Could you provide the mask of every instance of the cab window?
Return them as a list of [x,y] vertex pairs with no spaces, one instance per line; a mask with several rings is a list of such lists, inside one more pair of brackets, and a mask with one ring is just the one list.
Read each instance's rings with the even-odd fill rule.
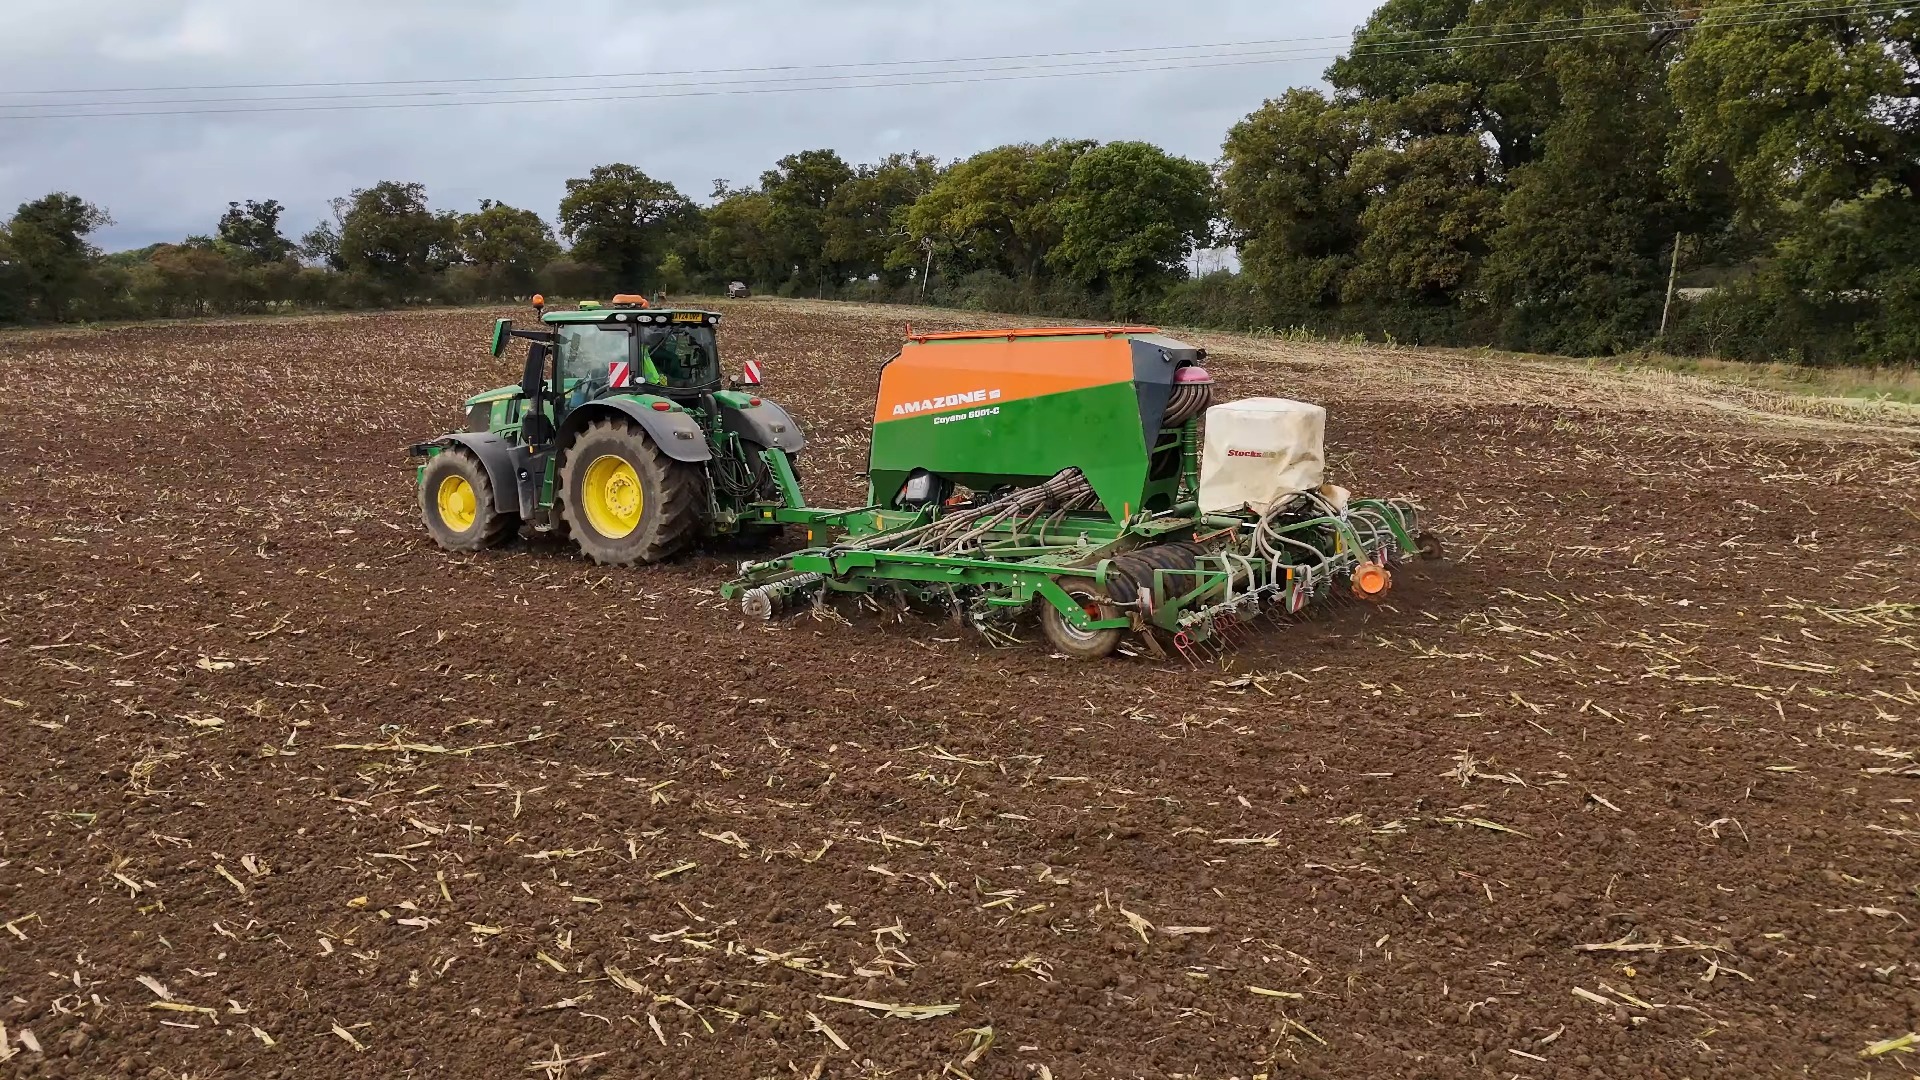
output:
[[639,326],[640,350],[652,375],[656,371],[662,384],[675,389],[714,389],[720,384],[720,372],[716,338],[712,328],[704,325],[669,324],[665,326],[655,325]]
[[[587,391],[587,396],[594,396],[608,388],[612,364],[630,362],[631,334],[626,327],[603,329],[600,324],[574,324],[561,327],[559,331],[558,375],[562,386]],[[640,382],[639,372],[632,372],[630,381],[636,384]]]

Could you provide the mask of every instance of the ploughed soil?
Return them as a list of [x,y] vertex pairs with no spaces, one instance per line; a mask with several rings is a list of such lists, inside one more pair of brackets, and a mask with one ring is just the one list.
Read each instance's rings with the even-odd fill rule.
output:
[[[946,623],[857,610],[750,625],[715,592],[738,555],[701,554],[661,568],[610,571],[543,541],[449,557],[418,527],[406,445],[460,424],[460,399],[518,374],[484,350],[490,313],[477,311],[170,325],[0,336],[9,456],[0,496],[0,1075],[31,1077],[1702,1077],[1906,1075],[1916,1058],[1884,1043],[1920,1026],[1920,454],[1910,433],[1768,416],[1693,387],[1682,392],[1484,358],[1201,336],[1226,395],[1285,394],[1326,404],[1333,475],[1356,491],[1416,497],[1451,557],[1405,569],[1384,606],[1335,608],[1263,633],[1218,664],[1068,663],[1037,642],[1001,650]],[[875,374],[910,317],[938,329],[965,317],[759,300],[722,306],[730,361],[753,357],[808,430],[807,485],[817,503],[857,501]]]

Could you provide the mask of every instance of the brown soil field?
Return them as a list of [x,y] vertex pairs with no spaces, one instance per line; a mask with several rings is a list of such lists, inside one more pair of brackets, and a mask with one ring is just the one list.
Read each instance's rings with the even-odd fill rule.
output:
[[[419,528],[405,445],[459,425],[462,397],[518,376],[484,349],[490,312],[467,310],[0,335],[11,463],[0,478],[0,1068],[7,1077],[314,1077],[1633,1078],[1906,1076],[1915,1058],[1894,1041],[1920,1026],[1920,441],[1913,428],[1791,410],[1687,380],[1616,377],[1512,359],[1196,334],[1226,395],[1285,394],[1326,404],[1334,477],[1359,492],[1419,499],[1452,557],[1407,569],[1385,606],[1341,608],[1268,632],[1209,668],[1122,658],[1093,666],[857,609],[751,625],[716,595],[734,556],[611,572],[543,541],[452,558]],[[730,362],[753,357],[808,430],[808,495],[823,505],[858,500],[874,376],[909,320],[934,329],[996,321],[945,313],[757,300],[722,306]]]

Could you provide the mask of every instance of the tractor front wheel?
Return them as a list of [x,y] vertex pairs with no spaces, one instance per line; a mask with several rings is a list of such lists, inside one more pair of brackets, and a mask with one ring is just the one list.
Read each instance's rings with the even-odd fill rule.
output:
[[[1112,654],[1118,647],[1125,632],[1120,628],[1083,630],[1072,625],[1061,611],[1043,599],[1041,603],[1041,621],[1043,630],[1051,645],[1059,652],[1074,660],[1098,660]],[[1073,582],[1062,584],[1062,588],[1089,620],[1103,620],[1116,617],[1116,609],[1089,585]]]
[[701,468],[669,459],[637,425],[613,420],[595,421],[561,454],[559,495],[566,531],[590,559],[604,565],[636,565],[661,561],[680,551],[697,535],[700,522]]
[[519,515],[495,510],[493,484],[478,457],[465,447],[453,446],[430,458],[422,473],[419,494],[422,519],[434,541],[448,551],[471,552],[495,546],[512,535],[519,522]]

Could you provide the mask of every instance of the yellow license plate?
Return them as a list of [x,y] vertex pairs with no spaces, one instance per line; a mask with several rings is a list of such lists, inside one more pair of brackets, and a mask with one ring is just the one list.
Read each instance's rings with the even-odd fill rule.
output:
[[704,313],[690,312],[678,312],[671,315],[671,321],[675,323],[702,323],[706,320]]

